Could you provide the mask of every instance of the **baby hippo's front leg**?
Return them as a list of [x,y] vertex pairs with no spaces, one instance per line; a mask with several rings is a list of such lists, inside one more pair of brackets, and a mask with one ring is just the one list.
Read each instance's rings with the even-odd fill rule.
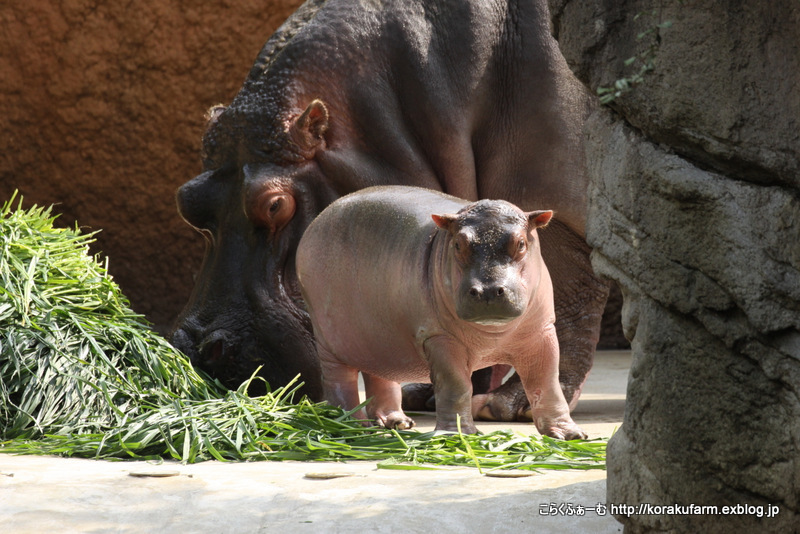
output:
[[554,438],[568,440],[587,438],[587,434],[572,420],[568,406],[558,380],[559,356],[559,348],[554,326],[550,325],[539,339],[531,345],[534,349],[530,357],[515,363],[515,365],[530,403],[530,416],[540,433]]
[[424,345],[425,354],[429,364],[431,380],[433,384],[436,401],[436,425],[435,430],[439,432],[455,432],[460,431],[465,434],[473,434],[478,432],[472,416],[472,393],[471,370],[468,366],[468,356],[464,348],[454,341],[443,336],[439,336],[427,340]]
[[414,420],[409,417],[401,409],[402,397],[402,392],[400,384],[365,373],[361,373],[364,380],[366,396],[369,400],[366,408],[368,417],[376,420],[382,427],[400,430],[412,428],[415,424]]

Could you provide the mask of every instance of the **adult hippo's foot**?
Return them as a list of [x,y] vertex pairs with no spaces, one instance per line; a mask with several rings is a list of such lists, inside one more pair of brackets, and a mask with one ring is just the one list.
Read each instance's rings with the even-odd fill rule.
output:
[[[436,406],[433,385],[430,383],[410,383],[402,386],[402,406],[404,410],[413,411],[436,411]],[[494,366],[477,370],[473,372],[471,377],[473,392],[477,394],[485,394],[501,383],[501,379],[508,372],[509,366]],[[503,376],[498,377],[497,373],[503,373]],[[499,372],[494,367],[500,367]]]
[[404,410],[411,411],[435,411],[435,398],[432,384],[428,383],[410,383],[402,386],[402,406]]
[[472,409],[473,417],[477,420],[510,422],[519,421],[532,421],[530,405],[518,374],[514,373],[505,383],[488,393],[474,395],[472,401]]

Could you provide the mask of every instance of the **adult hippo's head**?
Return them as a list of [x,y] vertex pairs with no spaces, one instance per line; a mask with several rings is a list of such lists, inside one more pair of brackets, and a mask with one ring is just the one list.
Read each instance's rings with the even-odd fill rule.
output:
[[[258,366],[262,366],[259,375],[275,387],[286,384],[299,374],[305,385],[303,392],[316,399],[321,396],[320,373],[308,318],[303,309],[295,271],[295,250],[304,230],[314,217],[339,195],[322,178],[316,155],[325,148],[325,134],[328,127],[328,110],[320,100],[312,100],[304,111],[285,118],[280,132],[273,131],[266,146],[252,146],[258,137],[239,133],[250,123],[250,133],[254,130],[252,116],[243,115],[237,107],[212,109],[204,144],[204,172],[181,187],[177,195],[178,209],[183,218],[203,235],[206,241],[205,258],[191,298],[180,316],[171,341],[197,365],[233,389],[249,378]],[[259,382],[254,382],[249,392],[259,394]]]
[[[295,272],[295,250],[307,225],[335,198],[370,185],[430,180],[430,175],[409,166],[408,142],[397,138],[395,122],[387,118],[396,112],[396,99],[371,89],[381,85],[378,67],[368,68],[370,47],[331,45],[361,35],[366,27],[360,21],[369,11],[331,7],[333,16],[320,13],[329,4],[314,0],[303,5],[266,43],[237,96],[229,106],[212,108],[203,142],[204,172],[180,188],[177,198],[180,214],[206,237],[206,255],[192,295],[177,322],[171,341],[197,365],[231,387],[237,387],[261,365],[260,375],[273,387],[283,386],[300,373],[307,395],[321,399],[321,379],[309,320],[303,306]],[[379,26],[371,30],[382,36]]]

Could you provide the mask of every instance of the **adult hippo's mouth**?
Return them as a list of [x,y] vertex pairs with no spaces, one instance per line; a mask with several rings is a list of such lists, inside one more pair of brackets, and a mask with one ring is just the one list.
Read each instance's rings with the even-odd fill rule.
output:
[[[256,376],[264,380],[252,380],[247,392],[254,397],[267,392],[267,383],[271,389],[289,383],[299,375],[303,385],[300,391],[315,400],[321,397],[320,373],[308,316],[296,303],[294,299],[286,300],[273,300],[258,314],[240,309],[230,309],[207,322],[200,316],[186,317],[172,335],[172,343],[189,357],[192,363],[229,388],[236,389],[251,378],[258,368]],[[251,321],[240,322],[236,317],[252,317]]]

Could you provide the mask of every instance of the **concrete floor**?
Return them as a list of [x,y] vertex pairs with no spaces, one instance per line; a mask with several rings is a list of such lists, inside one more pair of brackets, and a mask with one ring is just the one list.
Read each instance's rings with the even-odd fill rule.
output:
[[[605,471],[550,471],[523,478],[489,478],[472,469],[425,471],[377,470],[374,462],[325,463],[281,462],[227,463],[211,462],[189,465],[175,463],[115,462],[47,457],[0,455],[0,531],[19,533],[61,532],[100,533],[150,533],[164,531],[187,533],[345,533],[358,532],[391,533],[464,532],[611,533],[623,531],[612,516],[598,514],[593,507],[605,501]],[[592,437],[608,437],[622,421],[630,352],[601,352],[572,418]],[[482,431],[511,427],[527,435],[536,431],[531,424],[477,423]],[[348,477],[315,480],[306,475],[317,473],[348,473]],[[421,430],[431,430],[435,419],[430,415],[415,418]],[[568,515],[580,506],[593,509]],[[564,513],[550,511],[560,506]]]

